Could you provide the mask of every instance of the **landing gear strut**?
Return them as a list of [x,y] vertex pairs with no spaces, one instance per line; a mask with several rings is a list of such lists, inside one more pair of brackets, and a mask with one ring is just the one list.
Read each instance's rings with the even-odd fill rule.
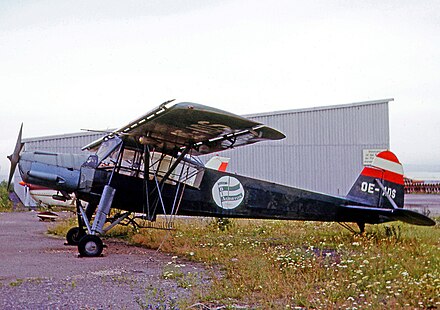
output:
[[[97,208],[96,209],[96,205],[89,205],[87,209],[84,211],[79,200],[77,200],[77,210],[79,227],[75,227],[69,230],[68,234],[66,235],[67,243],[73,245],[77,245],[80,256],[85,257],[97,257],[101,255],[104,246],[101,238],[96,235],[105,233],[104,227],[115,193],[115,189],[108,185],[105,185],[104,190]],[[93,212],[97,209],[95,219],[92,224],[90,222]],[[84,228],[81,224],[86,225],[86,231]]]
[[[78,250],[81,257],[97,257],[101,255],[104,247],[103,243],[100,237],[94,234],[96,231],[91,232],[90,222],[93,214],[97,207],[96,205],[92,204],[88,205],[85,212],[81,205],[81,201],[77,200],[77,210],[78,220],[79,226],[71,228],[67,233],[66,236],[67,245],[74,245],[78,246]],[[103,222],[100,226],[100,228],[103,226]]]

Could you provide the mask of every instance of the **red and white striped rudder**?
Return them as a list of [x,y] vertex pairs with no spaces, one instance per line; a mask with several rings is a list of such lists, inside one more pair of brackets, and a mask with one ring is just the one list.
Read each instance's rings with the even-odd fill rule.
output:
[[[394,208],[386,196],[389,196],[399,208],[403,208],[404,202],[404,172],[401,164],[395,154],[390,151],[384,151],[377,154],[371,165],[364,168],[346,197],[352,200],[372,207],[387,208]],[[384,188],[379,185],[378,180],[382,184]],[[387,195],[383,192],[386,191]]]

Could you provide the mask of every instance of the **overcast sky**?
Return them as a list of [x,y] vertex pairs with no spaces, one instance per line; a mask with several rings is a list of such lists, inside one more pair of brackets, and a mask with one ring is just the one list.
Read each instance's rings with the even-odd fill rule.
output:
[[85,1],[5,0],[0,2],[0,101],[1,107],[0,156],[0,175],[6,175],[10,169],[6,156],[12,152],[21,122],[24,122],[24,138],[77,132],[82,128],[101,129],[119,127],[169,99],[197,102],[240,114],[321,106],[387,98],[396,99],[390,105],[391,148],[404,164],[440,164],[440,1],[406,0],[386,1],[330,1],[326,0],[316,1],[207,1],[156,0],[122,1]]

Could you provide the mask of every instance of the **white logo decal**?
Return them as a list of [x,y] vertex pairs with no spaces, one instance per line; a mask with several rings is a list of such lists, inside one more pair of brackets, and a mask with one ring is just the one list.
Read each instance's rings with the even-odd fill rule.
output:
[[215,183],[212,189],[212,195],[215,202],[218,206],[224,209],[233,209],[239,206],[243,200],[244,196],[244,190],[242,184],[236,178],[229,176],[223,176]]

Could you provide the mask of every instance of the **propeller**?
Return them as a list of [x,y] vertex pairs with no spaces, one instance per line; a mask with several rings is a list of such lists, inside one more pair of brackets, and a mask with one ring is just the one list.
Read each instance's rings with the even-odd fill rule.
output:
[[11,164],[8,183],[7,189],[8,188],[9,189],[15,170],[20,158],[20,153],[24,145],[22,141],[22,132],[23,124],[22,122],[19,133],[15,147],[13,154],[12,154],[6,157],[11,161]]

